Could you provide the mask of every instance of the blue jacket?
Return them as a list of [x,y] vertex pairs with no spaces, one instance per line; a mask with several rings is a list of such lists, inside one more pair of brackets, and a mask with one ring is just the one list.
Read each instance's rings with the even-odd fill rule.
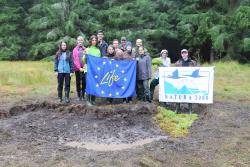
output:
[[[60,73],[72,73],[74,72],[73,65],[73,61],[72,54],[69,52],[62,52],[61,55],[56,58],[55,57],[54,66],[54,71]],[[67,55],[68,53],[70,57],[68,61],[67,59]]]

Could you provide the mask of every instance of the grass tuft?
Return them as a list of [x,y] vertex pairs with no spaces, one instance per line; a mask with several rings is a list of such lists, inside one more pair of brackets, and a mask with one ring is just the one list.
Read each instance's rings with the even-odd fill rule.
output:
[[168,132],[171,136],[178,137],[183,137],[187,135],[188,133],[188,129],[197,118],[198,120],[198,115],[196,114],[176,114],[175,112],[171,111],[159,106],[157,109],[157,114],[155,118],[155,119],[159,124],[161,129],[163,129],[167,134]]

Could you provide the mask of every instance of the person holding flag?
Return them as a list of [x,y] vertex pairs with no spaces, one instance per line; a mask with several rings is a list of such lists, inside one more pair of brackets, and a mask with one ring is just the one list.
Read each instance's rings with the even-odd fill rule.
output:
[[[87,59],[88,66],[87,79],[87,85],[86,90],[87,94],[95,96],[108,98],[107,102],[111,104],[113,98],[126,98],[131,97],[135,95],[136,72],[136,60],[123,60],[122,58],[117,60],[115,55],[116,53],[114,46],[108,46],[108,52],[107,56],[103,58],[101,57],[93,56],[89,55],[91,53],[87,51],[88,55]],[[94,101],[90,98],[91,102]]]
[[[124,52],[122,61],[123,60],[132,60],[133,59],[132,54],[132,46],[131,45],[127,45],[126,50]],[[132,103],[132,100],[133,96],[129,96],[131,97],[123,98],[123,103]]]
[[[89,55],[90,56],[101,57],[101,53],[99,48],[97,46],[97,37],[94,35],[93,34],[90,38],[89,42],[89,46],[86,50],[87,58],[86,56],[87,60]],[[95,105],[95,96],[90,94],[89,94],[87,98],[87,104],[90,106]],[[85,58],[83,58],[83,62],[85,62]]]
[[[109,45],[107,49],[107,53],[105,57],[110,59],[114,59],[115,53],[115,49],[113,45]],[[106,100],[108,104],[112,104],[113,102],[113,98],[106,98]]]
[[[193,60],[189,57],[188,50],[186,49],[182,49],[181,52],[181,57],[175,64],[176,67],[193,67],[198,66],[197,62]],[[180,112],[180,103],[176,103],[176,108],[175,112],[178,113]],[[188,107],[189,113],[192,113],[192,103],[188,103]]]

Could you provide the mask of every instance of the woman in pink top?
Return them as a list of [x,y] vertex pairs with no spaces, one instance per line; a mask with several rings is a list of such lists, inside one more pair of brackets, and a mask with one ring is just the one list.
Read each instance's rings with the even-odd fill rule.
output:
[[86,81],[86,77],[84,71],[84,65],[82,61],[83,56],[85,55],[86,49],[83,45],[83,42],[84,40],[82,36],[78,36],[77,39],[77,44],[75,48],[74,47],[73,52],[74,68],[76,79],[76,88],[78,100],[80,101],[84,99],[85,99]]

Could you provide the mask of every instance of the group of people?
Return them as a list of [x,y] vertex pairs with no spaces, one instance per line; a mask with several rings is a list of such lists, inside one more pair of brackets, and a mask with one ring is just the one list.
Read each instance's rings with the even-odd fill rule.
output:
[[[134,47],[133,48],[131,42],[127,41],[126,37],[121,37],[120,44],[118,39],[114,39],[110,45],[104,40],[104,31],[99,30],[96,35],[92,35],[89,39],[89,44],[87,48],[84,45],[84,39],[81,35],[77,37],[77,43],[75,47],[72,52],[69,51],[67,43],[64,41],[60,43],[59,49],[56,54],[54,64],[54,70],[58,80],[58,97],[61,103],[63,100],[63,86],[65,82],[64,90],[65,94],[65,102],[69,104],[70,84],[71,77],[75,72],[76,83],[76,87],[77,97],[79,101],[86,99],[89,105],[95,105],[95,96],[91,95],[86,95],[86,86],[87,62],[86,55],[90,55],[100,57],[118,60],[137,60],[136,79],[136,93],[138,100],[150,102],[152,101],[155,87],[159,84],[159,79],[158,68],[156,71],[155,78],[150,82],[152,74],[152,62],[151,57],[148,51],[143,44],[142,39],[137,39]],[[182,57],[174,64],[177,66],[196,66],[196,62],[190,59],[188,55],[188,50],[184,49],[180,51]],[[168,51],[164,48],[160,53],[158,67],[163,66],[168,68],[171,64],[170,58],[168,56]],[[132,101],[132,97],[128,97],[123,99],[124,102],[129,103]],[[113,99],[111,98],[107,98],[107,103],[112,103]],[[177,104],[177,113],[180,109],[179,103]]]

